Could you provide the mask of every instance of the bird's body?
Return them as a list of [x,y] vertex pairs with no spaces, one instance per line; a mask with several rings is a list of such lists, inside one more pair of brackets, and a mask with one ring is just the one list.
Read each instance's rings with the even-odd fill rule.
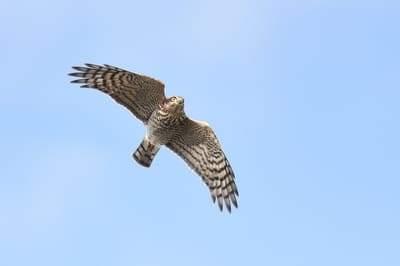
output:
[[[169,142],[171,138],[179,132],[183,124],[185,119],[187,119],[185,112],[184,114],[183,105],[184,101],[182,97],[171,97],[171,101],[167,101],[160,104],[152,114],[149,119],[147,123],[147,136],[152,143],[157,144],[164,145]],[[177,106],[179,106],[178,108],[172,108]]]
[[169,100],[162,103],[154,110],[147,122],[147,129],[145,137],[133,156],[138,163],[146,167],[150,167],[152,161],[160,148],[160,146],[168,143],[183,130],[183,127],[186,119],[188,119],[183,110],[183,98],[174,96]]
[[218,200],[218,206],[222,211],[224,203],[228,211],[231,212],[231,202],[236,208],[238,192],[234,179],[234,173],[222,150],[214,132],[207,123],[190,119],[184,112],[184,98],[177,96],[166,98],[164,94],[164,84],[152,78],[134,73],[115,67],[107,65],[101,66],[87,63],[85,67],[72,67],[79,72],[69,74],[81,78],[71,82],[84,84],[80,87],[94,88],[106,93],[119,103],[125,106],[139,119],[144,122],[147,128],[146,135],[134,153],[133,158],[141,165],[149,167],[160,148],[164,145],[180,156],[202,179],[209,188],[213,201]]

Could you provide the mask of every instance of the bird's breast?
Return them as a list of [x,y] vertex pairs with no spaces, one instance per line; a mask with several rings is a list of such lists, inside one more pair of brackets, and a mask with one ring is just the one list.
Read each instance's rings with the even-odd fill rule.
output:
[[171,138],[175,135],[177,129],[177,125],[173,122],[173,118],[166,114],[167,115],[158,112],[154,112],[151,116],[147,124],[147,137],[151,143],[156,144],[162,145],[168,143]]

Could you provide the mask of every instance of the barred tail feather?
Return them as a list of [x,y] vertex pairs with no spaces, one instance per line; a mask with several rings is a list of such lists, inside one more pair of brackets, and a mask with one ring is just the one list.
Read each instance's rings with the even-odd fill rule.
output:
[[161,146],[152,144],[145,138],[144,138],[136,150],[133,154],[133,158],[134,158],[136,162],[145,167],[150,167],[151,164],[155,156],[159,150]]

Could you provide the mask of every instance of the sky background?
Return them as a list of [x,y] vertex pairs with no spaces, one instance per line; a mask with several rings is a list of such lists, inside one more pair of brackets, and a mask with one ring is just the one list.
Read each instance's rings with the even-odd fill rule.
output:
[[[0,265],[76,266],[85,265],[272,265],[277,266],[400,265],[400,15],[399,1],[274,1],[212,1],[4,1],[0,3],[1,65],[0,130]],[[130,113],[102,93],[69,84],[72,65],[80,65],[87,62],[114,65],[158,78],[166,84],[166,95],[184,95],[187,115],[212,125],[234,169],[240,194],[238,209],[231,214],[221,213],[211,201],[208,190],[184,162],[166,148],[160,151],[150,169],[145,169],[133,161],[131,155],[144,136],[145,128]]]

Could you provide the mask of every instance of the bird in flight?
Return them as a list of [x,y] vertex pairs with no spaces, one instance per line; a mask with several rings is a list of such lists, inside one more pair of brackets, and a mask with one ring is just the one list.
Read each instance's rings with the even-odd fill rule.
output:
[[212,128],[205,122],[193,120],[184,113],[184,98],[177,96],[167,98],[164,93],[164,84],[160,81],[147,76],[131,72],[114,66],[106,65],[85,64],[85,66],[77,66],[71,67],[78,72],[68,74],[79,78],[70,82],[80,84],[84,88],[93,88],[108,94],[118,103],[124,106],[146,125],[146,134],[139,146],[133,154],[133,158],[142,166],[149,167],[160,148],[163,144],[181,157],[202,179],[209,188],[213,202],[217,201],[221,212],[224,206],[231,213],[231,205],[238,207],[237,201],[238,191],[234,180],[235,176],[231,167]]

